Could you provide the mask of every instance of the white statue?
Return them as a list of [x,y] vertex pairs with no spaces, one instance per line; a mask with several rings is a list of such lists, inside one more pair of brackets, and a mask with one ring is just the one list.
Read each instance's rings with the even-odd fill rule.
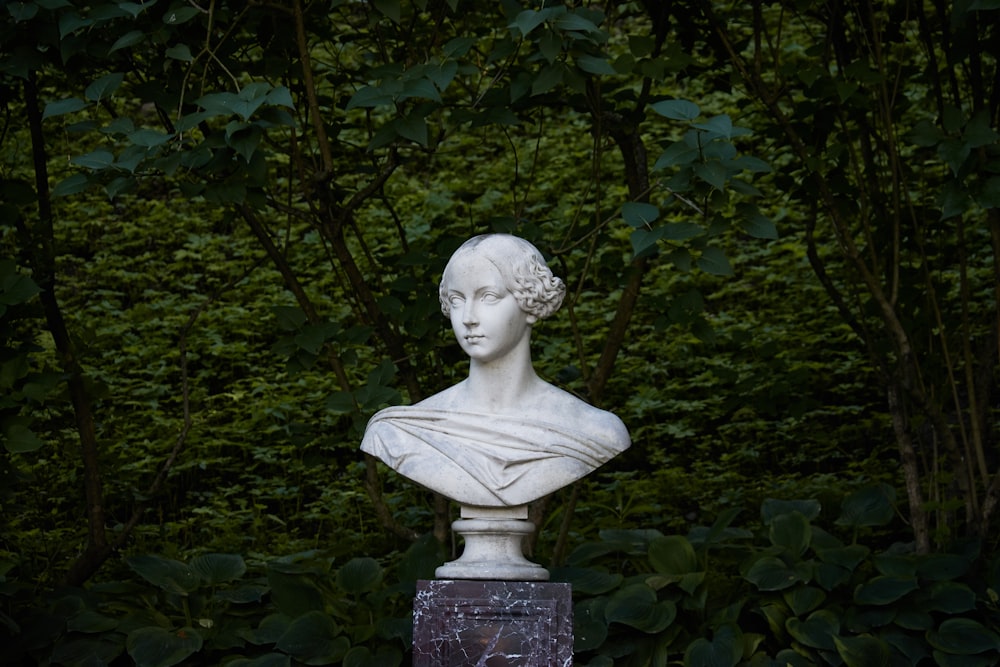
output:
[[[630,446],[629,434],[621,420],[538,378],[531,364],[530,341],[532,326],[558,309],[565,293],[565,284],[551,273],[539,251],[527,241],[507,234],[490,234],[471,238],[450,257],[439,286],[442,311],[450,318],[457,340],[470,359],[469,378],[412,406],[391,407],[377,413],[369,422],[361,447],[404,476],[463,505],[462,517],[526,517],[525,505],[574,482]],[[495,513],[499,508],[515,508],[515,513]]]

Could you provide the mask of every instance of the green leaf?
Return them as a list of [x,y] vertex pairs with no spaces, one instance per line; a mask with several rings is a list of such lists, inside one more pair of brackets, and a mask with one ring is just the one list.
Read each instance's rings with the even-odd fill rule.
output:
[[336,579],[339,587],[346,592],[355,595],[373,590],[379,585],[383,576],[382,568],[375,559],[368,557],[357,557],[350,560],[338,569]]
[[563,64],[558,62],[547,66],[539,73],[532,83],[531,92],[532,97],[549,91],[562,83],[564,78],[564,68]]
[[785,602],[796,616],[801,616],[814,610],[826,599],[827,595],[823,590],[810,586],[800,586],[790,591],[786,591],[783,596]]
[[85,91],[85,99],[92,101],[99,101],[111,95],[120,86],[124,79],[124,73],[110,73],[99,78],[88,86]]
[[231,660],[225,662],[226,667],[290,667],[291,663],[291,658],[288,654],[274,653],[268,653],[252,659],[242,658],[238,658]]
[[319,610],[309,612],[295,619],[275,644],[275,648],[289,654],[293,657],[309,664],[321,664],[325,661],[332,663],[340,661],[350,647],[350,641],[345,637],[340,635],[340,629],[328,614]]
[[163,145],[172,139],[173,135],[151,129],[143,128],[129,134],[128,139],[136,146],[147,148]]
[[70,162],[75,165],[94,170],[101,170],[109,168],[114,165],[114,156],[110,151],[104,150],[99,150],[93,152],[71,158]]
[[428,127],[425,118],[414,113],[402,118],[396,119],[393,123],[395,129],[399,136],[426,147],[428,144]]
[[687,648],[684,655],[684,667],[733,667],[739,663],[743,653],[743,636],[739,629],[732,625],[725,625],[716,631],[711,641],[703,637],[696,638]]
[[761,506],[761,518],[765,525],[769,525],[778,517],[784,514],[795,512],[799,513],[809,521],[815,520],[819,516],[821,509],[821,505],[819,501],[815,500],[782,500],[769,498],[764,500]]
[[653,222],[658,219],[660,213],[659,208],[652,204],[641,202],[626,202],[622,207],[622,217],[628,225],[634,228],[642,228],[647,227]]
[[572,31],[590,33],[597,33],[601,32],[599,27],[591,21],[577,13],[564,13],[557,18],[554,22],[555,27],[564,31]]
[[513,22],[508,27],[517,29],[522,37],[526,37],[536,28],[544,22],[549,14],[549,12],[528,9],[520,12]]
[[315,585],[300,575],[283,572],[274,563],[268,566],[267,578],[268,584],[271,589],[271,599],[274,604],[283,614],[294,618],[310,612],[314,612],[324,609],[323,597]]
[[855,637],[834,637],[837,652],[848,667],[877,667],[890,664],[890,648],[885,642],[877,638],[869,636],[859,636]]
[[691,543],[683,536],[672,535],[654,538],[649,545],[648,554],[650,563],[656,572],[672,577],[679,577],[686,574],[700,572],[702,568]]
[[703,123],[693,124],[693,127],[707,132],[710,136],[719,138],[730,139],[734,134],[734,127],[731,119],[727,114],[723,114],[711,118]]
[[112,46],[109,51],[109,54],[119,50],[130,47],[142,42],[146,37],[144,32],[137,30],[133,30],[120,37]]
[[711,161],[694,165],[694,172],[698,178],[708,183],[719,190],[724,190],[729,176],[728,171],[722,163],[716,160]]
[[29,2],[19,1],[7,3],[7,10],[13,18],[15,22],[20,22],[27,21],[35,17],[39,8],[37,4]]
[[183,24],[202,13],[202,10],[194,6],[185,6],[181,5],[173,8],[165,13],[162,18],[163,23],[170,25],[178,25]]
[[57,197],[68,196],[82,191],[89,187],[90,182],[87,176],[83,174],[75,174],[62,181],[55,186],[52,191],[52,196]]
[[835,612],[828,610],[820,610],[811,614],[805,621],[794,617],[788,618],[785,624],[787,630],[792,637],[803,644],[810,647],[827,650],[834,650],[834,640],[840,632],[840,620]]
[[673,120],[690,121],[698,117],[701,113],[698,105],[692,102],[685,100],[675,99],[662,101],[651,104],[651,108],[657,113]]
[[744,577],[762,591],[772,591],[783,590],[803,581],[799,573],[786,565],[783,561],[773,556],[763,556],[754,562]]
[[769,536],[773,545],[781,547],[796,558],[803,555],[808,548],[811,540],[811,527],[807,518],[797,511],[779,514],[770,522]]
[[172,667],[202,649],[202,639],[198,632],[192,628],[187,627],[177,630],[169,630],[158,627],[143,627],[129,633],[126,643],[128,652],[138,667]]
[[591,74],[600,75],[615,75],[617,73],[611,65],[605,58],[601,57],[586,55],[580,55],[575,58],[575,62],[580,69]]
[[915,577],[878,576],[858,586],[854,593],[854,599],[856,603],[870,605],[886,605],[895,602],[911,592],[919,588],[918,582]]
[[895,515],[893,504],[895,497],[894,489],[883,484],[877,486],[864,488],[853,493],[843,502],[840,516],[836,521],[837,525],[846,526],[856,528],[868,526],[881,526],[890,522]]
[[3,433],[3,441],[5,449],[9,452],[14,453],[27,453],[35,451],[44,446],[44,442],[35,435],[28,427],[21,424],[14,423],[8,426]]
[[75,112],[82,110],[88,106],[86,102],[78,98],[69,98],[47,104],[43,112],[42,117],[44,119]]
[[167,592],[183,595],[187,595],[198,588],[200,581],[198,576],[192,568],[182,562],[153,555],[136,555],[128,557],[126,561],[130,568],[149,582]]
[[630,626],[644,632],[651,633],[661,632],[672,623],[676,615],[676,608],[673,602],[669,601],[658,602],[655,591],[643,584],[629,585],[617,591],[610,598],[605,609],[605,619],[609,624],[615,622]]
[[975,592],[966,584],[958,582],[941,581],[935,583],[927,590],[922,592],[920,610],[929,612],[934,611],[952,615],[956,615],[976,610],[977,600]]
[[733,270],[724,252],[720,249],[713,246],[709,246],[704,249],[697,261],[698,267],[707,273],[720,276],[729,276],[733,275]]
[[401,12],[401,8],[399,0],[373,0],[374,5],[378,11],[398,25],[402,19]]
[[201,580],[210,585],[215,585],[239,579],[246,571],[246,565],[242,557],[237,554],[206,554],[193,558],[190,563],[191,568],[200,576]]
[[574,592],[583,595],[599,595],[610,591],[618,587],[623,582],[623,576],[619,573],[611,573],[595,568],[573,567],[550,568],[551,581],[570,583]]
[[164,53],[169,58],[185,62],[192,62],[194,58],[190,49],[186,44],[175,44],[167,49]]

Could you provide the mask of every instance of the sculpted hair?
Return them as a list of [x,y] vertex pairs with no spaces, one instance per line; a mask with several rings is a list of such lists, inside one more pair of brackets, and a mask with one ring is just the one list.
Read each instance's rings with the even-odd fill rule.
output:
[[505,286],[512,294],[522,310],[540,319],[548,317],[560,307],[566,292],[566,287],[561,279],[553,275],[540,252],[528,241],[509,234],[487,234],[471,238],[454,252],[445,268],[439,288],[439,296],[442,312],[450,317],[450,303],[447,297],[447,288],[449,269],[457,257],[474,251],[480,253],[497,268],[504,280]]

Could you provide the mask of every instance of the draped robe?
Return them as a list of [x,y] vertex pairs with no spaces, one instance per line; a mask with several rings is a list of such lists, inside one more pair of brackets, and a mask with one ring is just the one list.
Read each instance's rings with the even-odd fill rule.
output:
[[[542,497],[584,476],[629,446],[627,435],[624,444],[609,437],[607,442],[595,438],[595,429],[579,430],[580,424],[563,424],[528,418],[416,406],[393,406],[378,412],[369,422],[361,446],[362,450],[375,456],[402,475],[415,482],[463,504],[490,507],[522,505]],[[603,413],[618,422],[617,417]]]

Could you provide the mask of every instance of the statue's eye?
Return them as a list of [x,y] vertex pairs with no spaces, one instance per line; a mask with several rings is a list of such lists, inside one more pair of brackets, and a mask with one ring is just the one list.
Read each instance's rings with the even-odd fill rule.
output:
[[502,298],[499,294],[491,292],[483,293],[482,301],[486,303],[496,303]]
[[451,306],[459,306],[463,303],[464,299],[460,295],[454,294],[449,297],[449,302]]

